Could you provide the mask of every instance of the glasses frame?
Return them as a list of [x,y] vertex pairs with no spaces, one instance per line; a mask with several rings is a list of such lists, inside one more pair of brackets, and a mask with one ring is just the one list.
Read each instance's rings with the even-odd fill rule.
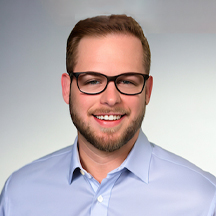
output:
[[[79,91],[85,94],[90,95],[96,95],[101,93],[105,91],[107,87],[109,82],[113,81],[117,90],[122,94],[125,95],[136,95],[141,94],[144,88],[145,84],[149,77],[149,75],[140,73],[132,72],[123,73],[115,76],[107,76],[104,74],[96,72],[91,71],[88,71],[84,72],[71,72],[69,75],[71,79],[71,83],[72,83],[73,75],[76,79],[77,86],[79,90]],[[107,80],[107,83],[103,90],[99,91],[101,92],[93,93],[88,93],[81,90],[78,84],[78,79],[79,75],[84,74],[86,73],[90,73],[92,74],[104,76]],[[116,81],[119,76],[123,76],[121,75],[139,75],[143,76],[144,80],[143,86],[140,92],[132,94],[125,93],[120,91],[117,86]]]

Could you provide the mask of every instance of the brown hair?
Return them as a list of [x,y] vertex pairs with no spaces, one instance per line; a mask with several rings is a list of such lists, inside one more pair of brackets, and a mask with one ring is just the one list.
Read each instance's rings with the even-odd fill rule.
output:
[[98,16],[79,21],[75,26],[71,32],[69,36],[67,41],[66,64],[67,72],[70,74],[73,70],[77,60],[77,48],[80,41],[83,37],[88,36],[104,36],[108,34],[115,33],[120,33],[133,35],[141,41],[143,49],[143,61],[145,70],[147,74],[149,74],[150,68],[151,59],[151,55],[149,45],[147,40],[140,25],[131,17],[124,15],[111,15],[109,16]]

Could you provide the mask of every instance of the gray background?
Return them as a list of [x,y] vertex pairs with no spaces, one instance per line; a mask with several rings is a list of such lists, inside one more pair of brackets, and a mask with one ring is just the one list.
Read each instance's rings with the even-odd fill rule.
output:
[[0,190],[8,177],[12,172],[35,159],[73,143],[76,134],[76,130],[71,122],[68,109],[62,98],[60,80],[61,74],[65,72],[65,52],[66,40],[75,23],[80,19],[100,14],[125,13],[134,16],[142,26],[149,41],[152,53],[152,63],[151,74],[154,78],[154,85],[151,102],[148,106],[145,120],[142,127],[149,140],[175,153],[184,157],[202,168],[216,175],[216,166],[215,162],[216,144],[215,140],[216,116],[215,112],[216,108],[216,57],[216,2],[208,0],[197,1],[185,0],[178,1],[144,0],[105,1],[97,0],[73,0],[69,1],[63,0],[0,0],[0,106]]

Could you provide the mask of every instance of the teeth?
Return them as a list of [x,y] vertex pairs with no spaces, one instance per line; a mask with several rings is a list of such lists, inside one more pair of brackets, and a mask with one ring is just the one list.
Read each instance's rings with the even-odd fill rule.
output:
[[110,116],[106,115],[104,116],[96,116],[98,119],[103,120],[117,120],[121,118],[121,115],[108,115]]

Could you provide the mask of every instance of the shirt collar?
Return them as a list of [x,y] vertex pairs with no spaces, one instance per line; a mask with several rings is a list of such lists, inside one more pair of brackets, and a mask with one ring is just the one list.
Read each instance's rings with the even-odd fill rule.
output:
[[139,135],[137,141],[136,141],[134,146],[126,159],[124,163],[124,167],[126,168],[139,178],[146,183],[150,182],[149,181],[149,171],[151,158],[153,147],[149,142],[147,138],[140,128],[140,130]]
[[[149,179],[149,169],[152,151],[152,146],[149,142],[147,138],[140,128],[140,130],[139,135],[137,141],[136,141],[134,146],[125,161],[124,161],[120,167],[123,168],[123,167],[127,168],[127,169],[146,183],[148,183]],[[70,167],[69,176],[69,183],[71,184],[73,180],[76,176],[75,175],[75,171],[78,167],[78,169],[82,169],[82,167],[80,163],[79,155],[77,147],[77,138],[78,140],[77,136],[72,147],[72,154]]]
[[78,167],[80,169],[82,168],[81,165],[79,157],[79,155],[77,147],[77,143],[78,137],[76,137],[76,138],[73,145],[72,146],[72,151],[71,160],[69,174],[69,183],[71,184],[75,176],[75,171]]

